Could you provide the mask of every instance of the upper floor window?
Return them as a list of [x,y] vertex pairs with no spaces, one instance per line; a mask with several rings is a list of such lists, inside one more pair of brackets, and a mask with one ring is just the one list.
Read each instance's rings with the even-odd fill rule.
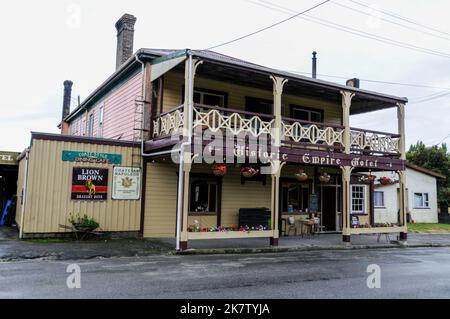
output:
[[84,113],[82,116],[81,114],[81,130],[80,134],[81,136],[86,135],[86,117]]
[[429,208],[429,194],[427,193],[414,193],[414,208]]
[[206,105],[222,107],[226,107],[226,94],[222,92],[202,89],[194,89],[194,94],[193,99],[194,103],[202,104]]
[[245,110],[248,112],[266,114],[272,115],[273,113],[273,102],[274,101],[265,99],[250,97],[246,97],[246,101]]
[[103,136],[103,131],[104,113],[104,105],[102,104],[99,109],[98,120],[98,136],[101,137]]
[[365,186],[361,185],[352,185],[351,188],[351,213],[354,214],[364,214],[365,212]]
[[322,110],[309,108],[295,105],[291,105],[290,108],[290,116],[291,118],[303,121],[314,122],[323,122],[324,118],[323,112]]
[[385,207],[384,198],[384,192],[382,191],[374,191],[374,206],[377,207]]
[[94,124],[94,113],[91,113],[89,116],[88,132],[88,136],[93,136]]

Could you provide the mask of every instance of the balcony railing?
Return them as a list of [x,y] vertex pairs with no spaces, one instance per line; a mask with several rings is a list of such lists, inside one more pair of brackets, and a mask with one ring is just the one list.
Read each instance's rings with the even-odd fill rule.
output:
[[[235,135],[248,134],[257,137],[264,135],[274,137],[275,120],[273,115],[248,112],[240,110],[200,104],[195,104],[193,110],[193,128],[208,129],[213,132],[218,132],[219,130],[228,131]],[[312,122],[283,117],[281,125],[281,139],[283,144],[294,146],[311,146],[339,151],[344,151],[344,126],[335,124]],[[398,155],[400,135],[355,128],[351,128],[350,135],[351,149],[353,153],[369,154]],[[183,106],[181,105],[156,117],[153,122],[153,138],[159,138],[176,134],[180,134],[183,128]]]

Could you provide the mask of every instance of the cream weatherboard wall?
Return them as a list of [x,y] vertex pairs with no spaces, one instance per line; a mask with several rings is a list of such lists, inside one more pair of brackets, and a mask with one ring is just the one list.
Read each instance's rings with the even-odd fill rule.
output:
[[[435,177],[425,174],[410,168],[406,168],[406,175],[407,211],[410,215],[413,221],[420,223],[438,223],[437,189],[437,182]],[[398,222],[398,184],[378,187],[374,191],[382,191],[384,195],[384,207],[375,207],[375,222]],[[414,193],[429,193],[429,208],[417,208],[414,204]],[[378,177],[385,176],[389,177],[393,179],[398,179],[398,175],[390,172],[377,172],[373,174]]]
[[[131,231],[140,231],[140,216],[141,200],[111,200],[113,166],[108,164],[91,164],[62,161],[62,151],[66,150],[86,152],[94,152],[118,154],[122,155],[122,166],[132,166],[132,147],[127,146],[105,145],[60,141],[33,139],[29,155],[25,210],[23,220],[23,225],[20,225],[21,215],[21,204],[17,208],[17,220],[25,235],[32,233],[51,233],[66,232],[59,225],[68,225],[69,213],[86,214],[99,222],[101,230],[118,232]],[[108,169],[108,188],[107,201],[87,201],[71,200],[72,171],[74,167],[95,167]],[[25,159],[21,159],[20,164],[20,173],[23,177]],[[18,196],[20,196],[23,185],[19,177]]]
[[[202,78],[198,76],[195,79],[195,88],[214,90],[228,93],[228,107],[234,109],[245,110],[245,103],[246,97],[263,98],[261,99],[273,100],[273,90],[265,90],[242,86],[225,82]],[[334,104],[327,101],[306,98],[285,94],[282,95],[282,116],[289,117],[289,105],[292,104],[324,110],[324,122],[341,125],[342,109],[341,104]],[[173,71],[167,73],[164,78],[163,112],[166,112],[182,104],[184,78],[184,74]],[[268,84],[272,84],[270,78],[267,78]],[[200,64],[199,68],[203,67]]]

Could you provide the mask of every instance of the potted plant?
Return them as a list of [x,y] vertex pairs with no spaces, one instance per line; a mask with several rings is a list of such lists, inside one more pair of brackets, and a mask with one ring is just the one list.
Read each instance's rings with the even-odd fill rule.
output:
[[296,179],[301,182],[303,182],[307,180],[308,179],[308,175],[306,174],[304,170],[299,170],[298,173],[295,174]]
[[330,175],[325,172],[323,173],[319,176],[319,181],[322,183],[328,183],[330,181],[331,177]]
[[86,214],[81,217],[79,216],[81,215],[77,214],[75,216],[71,214],[69,219],[69,223],[77,230],[80,231],[88,232],[93,231],[98,228],[99,228],[99,223],[94,219],[87,216]]
[[370,175],[365,175],[361,177],[360,176],[360,181],[364,183],[368,183],[368,184],[375,181],[376,177],[374,175],[368,174]]
[[227,166],[223,164],[215,164],[217,165],[213,165],[212,169],[215,176],[220,176],[218,177],[224,176],[227,172]]
[[389,177],[383,176],[384,177],[380,177],[379,180],[380,184],[385,185],[389,185],[393,184],[393,182]]
[[260,171],[251,166],[243,166],[241,169],[241,174],[246,178],[250,178],[256,175],[256,174]]

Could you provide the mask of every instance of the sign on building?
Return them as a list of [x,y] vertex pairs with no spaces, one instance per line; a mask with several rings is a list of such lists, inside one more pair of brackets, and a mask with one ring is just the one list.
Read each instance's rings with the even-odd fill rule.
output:
[[75,162],[90,163],[97,163],[106,164],[121,165],[122,161],[122,155],[120,154],[101,153],[97,152],[86,152],[74,151],[62,150],[62,160],[65,161]]
[[17,160],[16,160],[19,153],[13,152],[6,152],[0,151],[0,165],[17,165]]
[[140,196],[141,173],[140,168],[132,167],[121,167],[117,166],[113,168],[113,173],[112,198],[120,200],[139,200]]
[[108,186],[108,169],[97,168],[93,167],[73,167],[71,199],[74,200],[107,200]]

